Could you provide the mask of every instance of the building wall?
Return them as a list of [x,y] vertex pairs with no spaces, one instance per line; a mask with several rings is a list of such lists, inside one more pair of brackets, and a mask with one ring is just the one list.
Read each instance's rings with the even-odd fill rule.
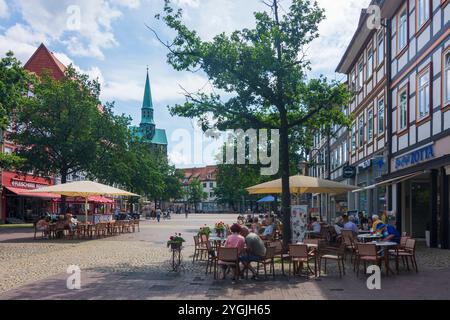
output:
[[[416,1],[404,1],[398,12],[399,15],[403,8],[408,8],[408,43],[403,50],[397,49],[398,37],[398,28],[393,28],[391,38],[393,48],[392,71],[392,116],[393,120],[392,129],[392,153],[394,157],[400,154],[426,144],[439,137],[450,133],[450,111],[443,102],[443,80],[442,75],[445,53],[450,52],[450,30],[448,26],[450,15],[450,6],[441,6],[441,1],[429,1],[433,13],[423,27],[419,28],[417,21]],[[428,114],[422,117],[419,112],[419,80],[424,78],[429,74],[429,85],[427,91],[429,98],[429,103],[426,107]],[[407,120],[406,126],[402,126],[403,118],[401,104],[406,93],[407,99]],[[394,16],[393,25],[397,25],[398,16]]]

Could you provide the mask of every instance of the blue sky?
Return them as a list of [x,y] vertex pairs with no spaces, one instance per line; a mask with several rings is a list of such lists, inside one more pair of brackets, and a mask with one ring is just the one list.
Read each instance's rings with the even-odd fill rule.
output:
[[[169,40],[173,34],[163,25],[155,19],[154,15],[162,10],[164,1],[158,0],[0,0],[0,52],[2,56],[11,49],[24,64],[42,41],[65,64],[73,63],[80,70],[94,78],[98,77],[102,85],[102,101],[116,101],[116,113],[124,113],[133,117],[133,124],[139,123],[145,79],[146,66],[149,65],[157,128],[166,128],[169,141],[169,154],[172,162],[180,167],[206,165],[214,162],[212,153],[200,157],[180,152],[180,144],[175,137],[191,131],[191,137],[196,126],[195,121],[170,116],[166,106],[183,101],[180,86],[192,91],[200,89],[211,90],[205,77],[200,73],[193,74],[174,71],[166,62],[166,50],[156,40],[145,24],[155,28],[162,38]],[[324,74],[333,79],[343,80],[344,76],[333,73],[357,26],[360,10],[369,4],[370,0],[318,0],[319,5],[325,9],[327,18],[320,26],[321,37],[313,42],[308,50],[308,55],[312,62],[312,69],[311,77]],[[260,0],[174,0],[174,2],[185,10],[185,18],[187,25],[197,30],[203,38],[212,38],[215,34],[253,26],[253,12],[266,9]],[[80,23],[76,29],[72,28],[74,20],[79,12]],[[284,0],[281,5],[287,8],[290,1]],[[192,151],[195,142],[191,139]]]

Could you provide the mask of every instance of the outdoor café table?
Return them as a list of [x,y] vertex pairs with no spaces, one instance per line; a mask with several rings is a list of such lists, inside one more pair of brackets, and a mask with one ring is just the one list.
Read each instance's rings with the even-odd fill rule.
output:
[[370,230],[360,230],[362,229],[358,230],[358,233],[361,234],[370,234]]
[[217,248],[222,247],[222,244],[226,241],[226,237],[211,236],[207,239],[213,243],[213,247],[217,249]]
[[358,240],[364,242],[372,241],[383,238],[382,237],[382,235],[374,234],[360,234],[357,236]]
[[384,258],[386,271],[386,275],[389,275],[389,271],[391,271],[389,265],[389,248],[398,246],[398,243],[389,241],[373,241],[372,243],[376,245],[377,248],[384,249]]

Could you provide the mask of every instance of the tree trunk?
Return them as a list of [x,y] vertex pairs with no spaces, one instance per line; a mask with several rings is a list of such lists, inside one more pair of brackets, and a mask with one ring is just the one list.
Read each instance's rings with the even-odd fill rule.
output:
[[[61,198],[60,210],[60,214],[65,215],[67,211],[66,196],[62,195]],[[63,184],[67,183],[67,170],[63,169],[62,169],[60,173],[61,175],[61,183]]]
[[289,179],[289,147],[288,126],[286,114],[282,114],[281,117],[280,140],[280,157],[281,167],[282,189],[282,201],[281,210],[283,225],[283,247],[287,249],[291,241],[292,236],[291,223],[291,201]]

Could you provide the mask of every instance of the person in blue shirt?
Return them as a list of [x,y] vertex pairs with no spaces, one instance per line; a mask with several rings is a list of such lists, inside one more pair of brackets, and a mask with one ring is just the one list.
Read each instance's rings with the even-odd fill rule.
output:
[[386,225],[380,222],[377,226],[377,230],[379,230],[383,236],[383,240],[386,241],[390,241],[398,243],[400,243],[400,240],[401,236],[399,231],[393,226],[389,224]]

